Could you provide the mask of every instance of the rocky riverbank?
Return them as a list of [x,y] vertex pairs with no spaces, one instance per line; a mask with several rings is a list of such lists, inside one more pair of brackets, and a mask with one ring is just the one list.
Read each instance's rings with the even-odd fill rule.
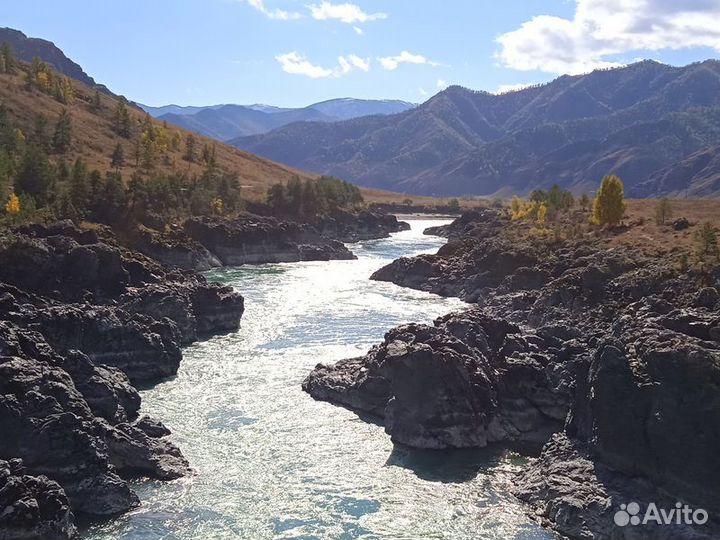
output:
[[136,249],[160,261],[180,268],[201,271],[220,266],[286,262],[344,260],[356,258],[344,243],[387,237],[391,233],[409,229],[409,224],[399,221],[392,215],[365,211],[355,212],[336,210],[330,214],[301,221],[283,219],[246,213],[234,218],[191,218],[169,232],[162,233],[145,229],[134,234],[131,245]]
[[[720,442],[720,268],[698,272],[678,265],[681,253],[649,254],[630,246],[618,246],[606,233],[576,237],[539,236],[489,209],[467,215],[439,231],[451,240],[436,254],[401,259],[380,270],[372,277],[440,294],[458,296],[475,305],[468,310],[440,318],[432,325],[406,325],[392,330],[367,355],[328,366],[319,365],[302,385],[312,396],[380,417],[395,442],[422,448],[482,447],[493,442],[536,455],[516,480],[515,492],[539,521],[572,538],[719,538],[720,478],[716,455]],[[709,512],[707,524],[619,526],[613,521],[622,504],[639,503],[642,512],[653,501],[659,508],[674,509],[676,500]]]
[[140,503],[126,480],[137,475],[169,480],[191,473],[189,464],[168,437],[170,433],[158,420],[139,416],[140,398],[133,384],[155,382],[176,373],[182,356],[181,346],[206,336],[238,329],[243,310],[243,298],[230,288],[207,283],[201,276],[173,269],[119,246],[107,230],[81,230],[66,222],[45,226],[32,226],[0,236],[0,423],[3,427],[0,450],[0,538],[71,538],[77,533],[73,523],[76,513],[100,518],[127,511]]

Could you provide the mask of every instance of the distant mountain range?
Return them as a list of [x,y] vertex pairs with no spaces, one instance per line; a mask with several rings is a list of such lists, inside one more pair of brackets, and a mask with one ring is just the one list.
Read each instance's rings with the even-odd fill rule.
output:
[[265,133],[295,122],[334,122],[372,115],[390,115],[406,111],[415,107],[412,103],[395,100],[367,100],[348,98],[342,98],[317,103],[301,108],[283,108],[260,104],[250,105],[226,104],[201,107],[169,105],[158,107],[138,105],[155,117],[207,136],[224,141],[238,137]]
[[556,182],[578,193],[595,190],[602,175],[613,171],[622,177],[631,196],[651,196],[661,194],[720,195],[720,159],[716,158],[720,140],[720,62],[712,60],[676,68],[648,60],[622,68],[597,71],[582,76],[563,76],[547,84],[498,95],[453,86],[415,108],[396,115],[364,117],[336,123],[310,122],[291,124],[265,134],[233,139],[231,145],[305,169],[335,175],[365,186],[425,195],[502,195],[524,193]]

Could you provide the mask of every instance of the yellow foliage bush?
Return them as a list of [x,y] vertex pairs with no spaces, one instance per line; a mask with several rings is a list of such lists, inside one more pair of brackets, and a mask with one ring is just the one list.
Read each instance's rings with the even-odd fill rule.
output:
[[18,197],[15,193],[12,193],[9,198],[5,206],[5,211],[9,214],[15,215],[19,213],[21,209],[20,201]]

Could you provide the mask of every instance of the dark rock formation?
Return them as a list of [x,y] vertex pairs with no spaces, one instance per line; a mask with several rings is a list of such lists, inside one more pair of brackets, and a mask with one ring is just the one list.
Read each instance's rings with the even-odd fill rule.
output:
[[25,474],[22,460],[15,459],[8,461],[0,460],[0,540],[29,540],[33,539],[52,540],[67,540],[76,537],[77,530],[73,524],[74,517],[70,509],[67,497],[58,484],[44,476],[32,476]]
[[712,539],[720,536],[720,530],[714,520],[702,525],[684,524],[658,524],[651,521],[645,524],[617,526],[615,522],[615,513],[635,502],[643,514],[651,503],[666,511],[675,510],[677,500],[659,492],[650,482],[638,477],[628,477],[596,461],[583,445],[572,441],[563,432],[554,435],[544,448],[539,459],[533,461],[519,476],[515,482],[514,492],[522,500],[528,503],[535,517],[544,524],[571,538],[586,540],[633,540],[638,539],[669,540]]
[[194,218],[187,221],[183,227],[190,238],[201,244],[211,252],[225,265],[236,265],[281,262],[294,262],[310,260],[353,259],[354,255],[339,241],[326,239],[318,234],[311,226],[292,222],[280,221],[274,218],[254,216],[245,216],[232,220],[209,218]]
[[434,326],[409,325],[390,330],[382,344],[372,349],[366,357],[340,362],[332,367],[319,365],[303,383],[303,388],[316,398],[342,404],[352,409],[381,416],[394,441],[420,448],[481,447],[493,442],[539,447],[555,431],[561,429],[569,404],[569,395],[563,388],[562,378],[555,371],[558,355],[548,353],[544,340],[537,335],[523,336],[518,327],[500,320],[486,317],[478,309],[462,313],[454,313],[437,320]]
[[[545,444],[541,454],[518,476],[516,494],[529,503],[533,516],[571,538],[718,538],[720,531],[712,517],[720,511],[720,473],[716,456],[720,443],[720,268],[701,273],[682,271],[671,257],[650,256],[637,249],[605,243],[602,237],[544,243],[527,235],[523,225],[481,215],[465,217],[439,231],[451,239],[437,254],[398,259],[372,277],[444,295],[454,295],[479,304],[463,314],[453,314],[437,320],[434,327],[408,325],[394,329],[364,357],[315,368],[302,386],[315,397],[381,416],[394,441],[421,447],[481,446],[491,441],[532,451]],[[676,500],[707,511],[712,518],[706,525],[617,526],[613,519],[621,504],[654,502],[661,508],[674,509]]]
[[348,243],[389,237],[391,233],[410,229],[410,224],[398,220],[396,216],[391,214],[362,211],[355,213],[338,210],[329,215],[312,222],[321,235],[343,242]]
[[193,218],[186,221],[181,228],[177,227],[169,232],[160,233],[147,229],[142,229],[135,234],[131,242],[133,248],[168,265],[184,269],[201,271],[224,265],[235,265],[318,260],[351,259],[355,257],[342,243],[388,237],[390,233],[408,229],[408,224],[397,220],[396,216],[365,211],[355,212],[336,210],[328,215],[306,218],[300,221],[296,218],[281,219],[247,213],[233,218]]
[[[0,538],[68,538],[74,534],[73,513],[109,517],[140,504],[125,478],[141,475],[167,481],[190,473],[189,464],[168,438],[169,429],[149,417],[137,419],[141,399],[131,383],[156,381],[176,373],[181,357],[180,346],[206,336],[238,329],[244,299],[230,288],[208,283],[200,276],[171,269],[116,244],[109,231],[83,231],[65,222],[46,226],[32,226],[0,237],[0,368],[0,423],[3,427],[0,450],[0,517]],[[6,468],[18,458],[22,459],[23,473]]]
[[673,229],[677,231],[681,231],[687,229],[690,225],[688,219],[684,217],[680,217],[673,221],[672,226],[673,224]]

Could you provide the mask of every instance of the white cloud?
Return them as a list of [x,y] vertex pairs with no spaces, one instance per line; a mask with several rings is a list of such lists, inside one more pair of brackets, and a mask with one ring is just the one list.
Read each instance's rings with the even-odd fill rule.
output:
[[312,64],[307,58],[295,51],[288,53],[276,56],[276,59],[286,73],[314,78],[341,77],[353,71],[358,70],[366,72],[370,71],[370,59],[365,59],[353,54],[338,57],[338,66],[332,69]]
[[411,53],[407,51],[402,51],[399,55],[386,57],[380,57],[378,60],[383,68],[387,70],[394,70],[398,68],[400,64],[408,63],[409,64],[424,65],[439,66],[439,63],[430,61],[425,57],[421,55]]
[[303,56],[294,51],[292,52],[276,56],[276,59],[280,64],[283,70],[288,73],[298,75],[303,75],[312,78],[324,78],[333,75],[333,70],[320,67],[312,64]]
[[311,12],[313,18],[319,20],[337,20],[344,23],[350,24],[363,23],[381,19],[387,19],[387,13],[378,13],[370,14],[366,13],[358,6],[351,3],[333,4],[327,1],[323,1],[318,5],[308,5],[307,7]]
[[346,74],[355,69],[358,69],[365,72],[368,72],[370,68],[370,59],[364,59],[356,55],[351,54],[346,57],[340,56],[338,59],[340,70],[337,72],[338,76]]
[[302,18],[301,14],[294,12],[290,12],[276,8],[268,8],[265,4],[264,0],[247,0],[248,4],[261,13],[271,19],[282,20],[288,20]]
[[353,30],[354,30],[356,34],[361,35],[365,34],[364,33],[363,29],[357,26],[353,26]]
[[497,94],[501,94],[518,91],[529,87],[534,85],[532,84],[519,83],[517,84],[505,84],[499,85],[497,89],[493,93]]
[[540,70],[544,72],[578,74],[598,68],[612,67],[620,65],[607,57],[635,51],[651,51],[697,47],[709,47],[720,51],[720,0],[576,0],[576,10],[572,19],[543,15],[538,16],[524,23],[516,30],[503,34],[497,38],[500,48],[497,57],[505,66],[520,70]]
[[446,81],[442,79],[438,79],[436,83],[436,88],[442,90],[446,89],[449,85]]

